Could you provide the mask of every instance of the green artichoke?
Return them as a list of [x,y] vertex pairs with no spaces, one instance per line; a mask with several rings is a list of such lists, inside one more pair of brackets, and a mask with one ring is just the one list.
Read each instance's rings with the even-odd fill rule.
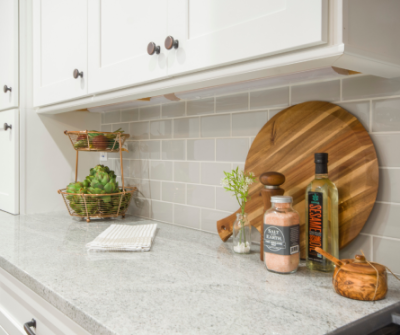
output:
[[[130,192],[124,195],[106,195],[120,192],[119,191],[119,186],[116,180],[117,177],[114,171],[110,170],[109,167],[102,165],[98,165],[91,169],[90,170],[90,174],[85,178],[83,182],[70,183],[66,188],[66,192],[72,194],[66,196],[72,210],[79,215],[94,215],[98,213],[108,214],[117,213],[119,208],[121,212],[127,209],[131,196]],[[99,194],[99,196],[91,196],[83,198],[82,194]]]

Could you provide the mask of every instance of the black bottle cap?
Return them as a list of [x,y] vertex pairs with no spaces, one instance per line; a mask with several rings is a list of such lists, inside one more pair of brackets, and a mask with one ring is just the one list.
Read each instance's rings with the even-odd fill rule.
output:
[[318,164],[327,164],[328,162],[328,153],[315,153],[315,163]]
[[327,174],[328,172],[327,166],[328,162],[328,153],[315,153],[315,165],[316,163],[315,169],[315,173],[318,174]]

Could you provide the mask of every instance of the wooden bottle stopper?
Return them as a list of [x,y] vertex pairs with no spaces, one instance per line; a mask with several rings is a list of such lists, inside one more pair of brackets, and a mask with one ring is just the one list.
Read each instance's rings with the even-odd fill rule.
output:
[[[271,196],[280,195],[284,195],[284,190],[280,187],[285,181],[285,176],[278,172],[266,172],[261,174],[259,178],[260,182],[265,186],[261,191],[261,195],[264,203],[264,212],[271,207]],[[263,245],[263,233],[261,234],[260,249],[260,260],[263,261],[264,252]]]

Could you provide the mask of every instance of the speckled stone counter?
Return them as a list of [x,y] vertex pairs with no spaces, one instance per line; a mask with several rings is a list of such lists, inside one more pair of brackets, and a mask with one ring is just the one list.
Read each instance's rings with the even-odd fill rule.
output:
[[389,291],[386,299],[375,303],[355,301],[344,298],[333,292],[330,274],[312,273],[302,266],[294,275],[280,275],[267,272],[256,248],[252,254],[243,256],[233,254],[230,243],[224,243],[215,235],[166,224],[159,223],[155,242],[150,252],[140,253],[118,252],[87,252],[84,246],[112,223],[141,224],[148,222],[132,217],[121,220],[94,221],[88,224],[84,221],[76,221],[63,212],[39,215],[13,216],[0,212],[0,266],[92,334],[319,334],[324,334],[394,303],[400,301],[400,284],[389,275]]

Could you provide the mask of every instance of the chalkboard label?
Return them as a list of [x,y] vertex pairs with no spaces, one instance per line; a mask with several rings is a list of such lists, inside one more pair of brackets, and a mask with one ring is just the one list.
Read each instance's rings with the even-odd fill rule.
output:
[[308,234],[309,238],[308,243],[309,246],[308,251],[308,259],[317,262],[322,263],[323,259],[322,255],[316,252],[315,249],[317,247],[323,249],[323,193],[317,192],[308,192],[308,224],[309,230]]
[[299,238],[300,230],[299,225],[287,226],[279,226],[269,225],[267,222],[264,226],[264,252],[282,255],[289,255],[297,253],[300,251],[299,244]]

